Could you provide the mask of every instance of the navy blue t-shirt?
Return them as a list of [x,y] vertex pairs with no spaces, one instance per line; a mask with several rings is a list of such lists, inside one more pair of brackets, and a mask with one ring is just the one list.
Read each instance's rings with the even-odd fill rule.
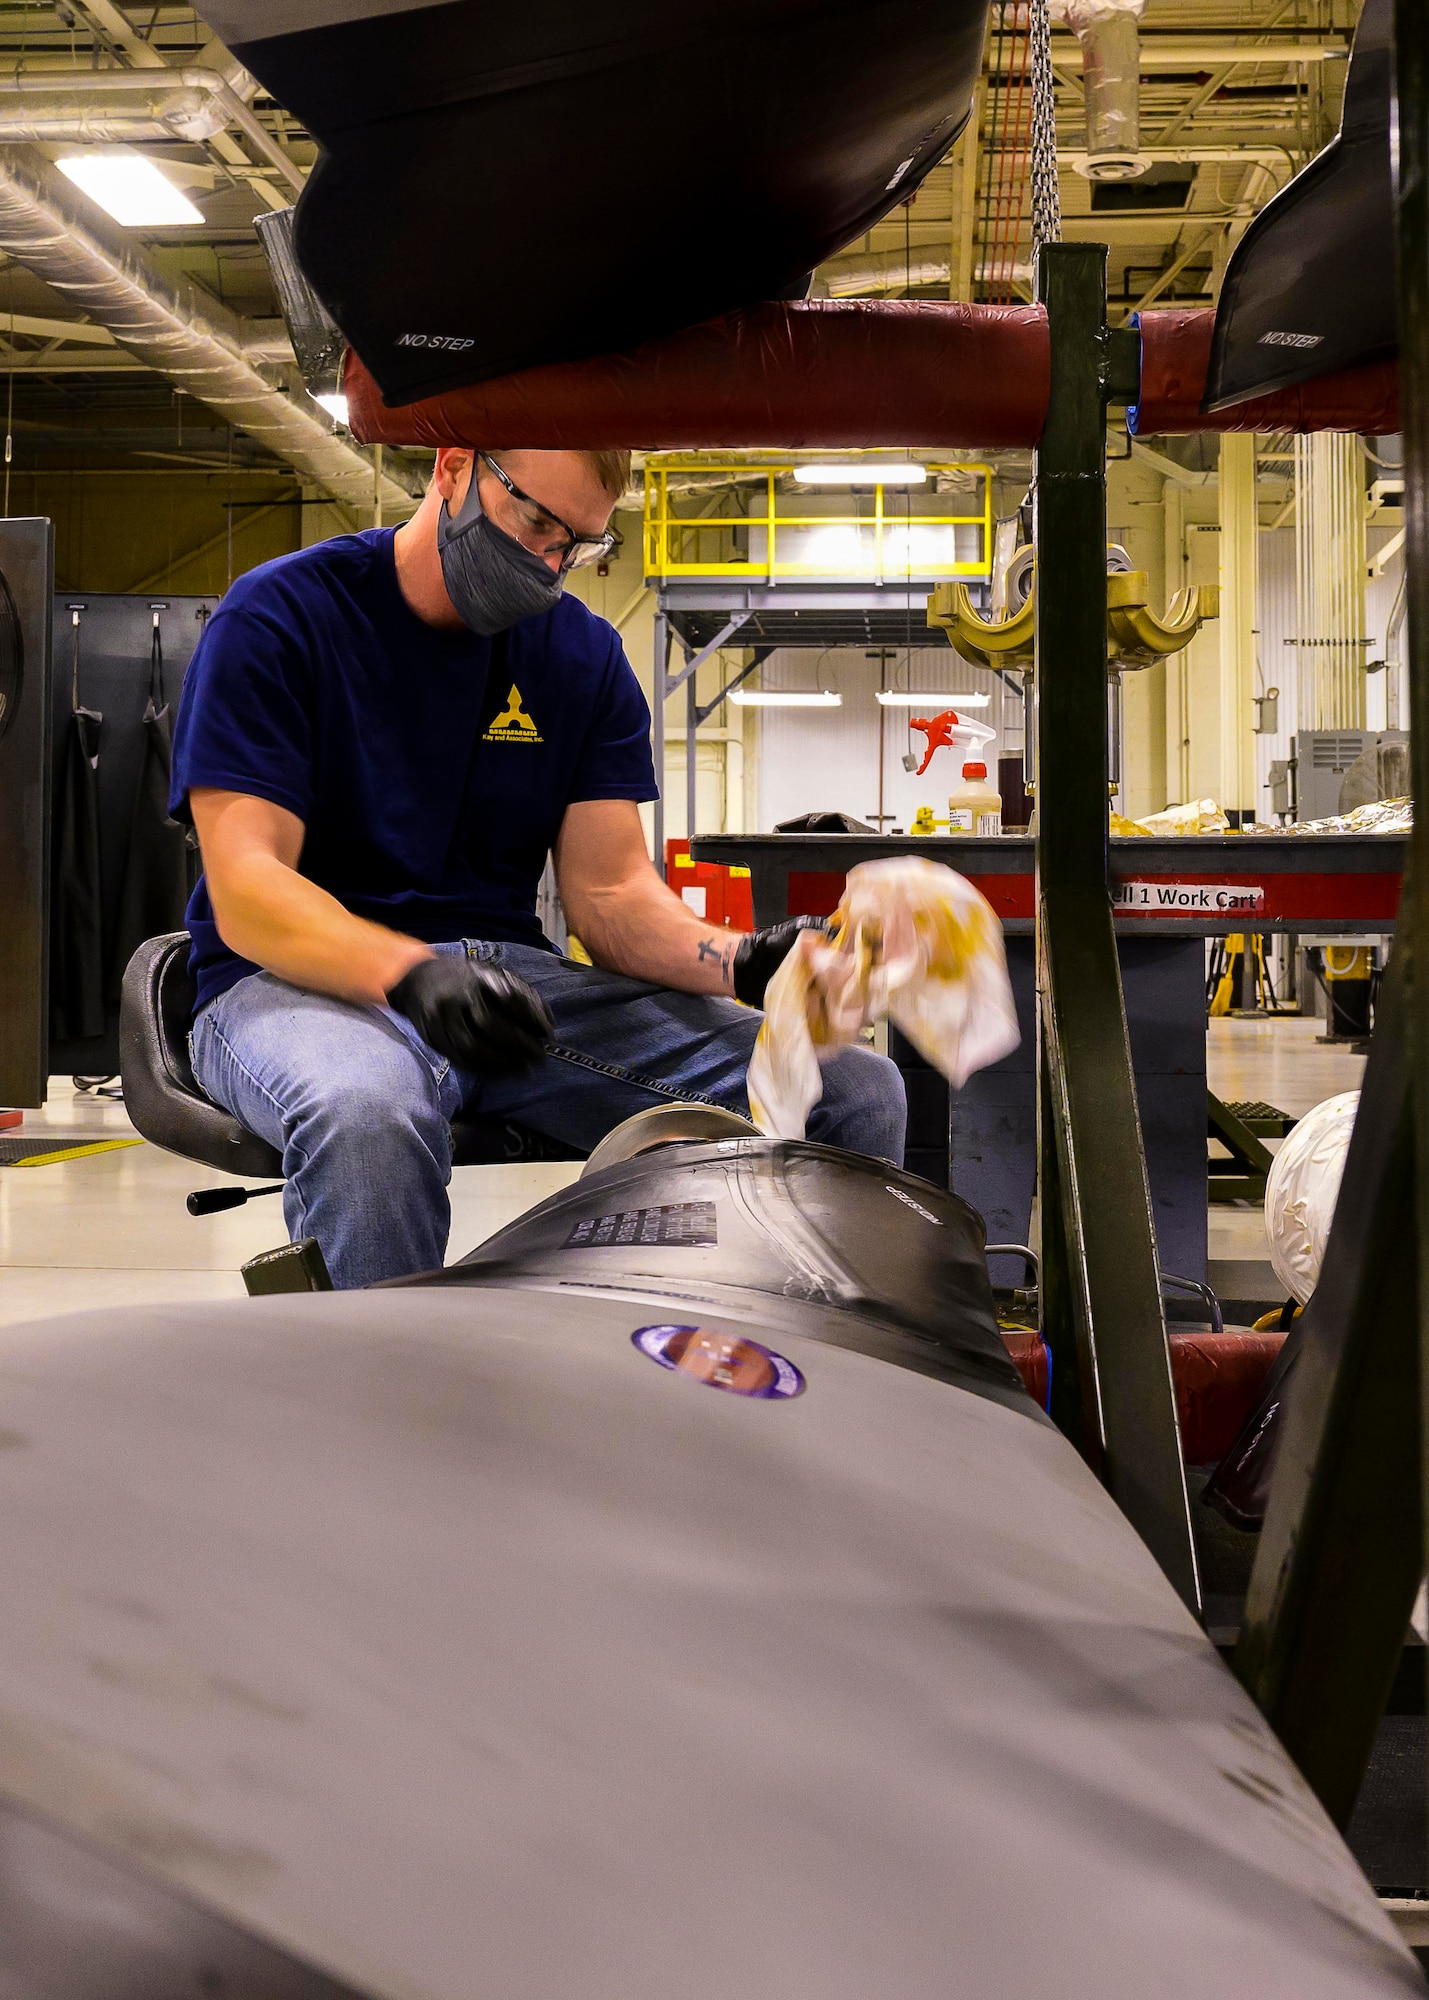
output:
[[[582,800],[656,798],[647,706],[614,628],[565,594],[552,609],[492,638],[433,629],[413,614],[398,589],[391,529],[338,538],[258,567],[232,586],[212,620],[186,674],[173,748],[171,812],[187,822],[190,789],[213,788],[258,796],[289,810],[306,825],[299,870],[356,914],[432,943],[468,936],[543,946],[535,905],[539,881],[568,804]],[[255,968],[222,944],[202,878],[187,907],[200,1007]]]

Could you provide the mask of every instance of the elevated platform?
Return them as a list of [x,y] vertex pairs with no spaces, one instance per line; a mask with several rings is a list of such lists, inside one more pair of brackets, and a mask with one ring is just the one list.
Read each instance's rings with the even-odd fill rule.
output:
[[[742,646],[831,648],[946,647],[947,633],[926,623],[926,608],[931,582],[892,585],[817,583],[749,583],[703,579],[660,584],[658,605],[688,652],[697,652],[717,639],[731,618],[743,614],[746,620],[730,643]],[[987,586],[975,583],[969,586],[975,601],[985,603]]]

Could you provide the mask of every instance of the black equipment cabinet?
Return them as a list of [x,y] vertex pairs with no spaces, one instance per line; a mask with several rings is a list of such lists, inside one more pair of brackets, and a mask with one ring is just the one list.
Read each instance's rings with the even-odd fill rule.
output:
[[42,518],[0,519],[0,1106],[35,1107],[43,1103],[47,1073],[47,980],[51,789],[50,612],[53,572],[52,523]]
[[[79,614],[79,701],[102,714],[98,769],[100,867],[104,965],[109,968],[135,800],[145,745],[144,716],[149,696],[154,620],[157,611],[162,655],[162,691],[172,716],[176,716],[184,673],[218,601],[216,597],[72,592],[54,595],[50,752],[52,779],[56,784],[72,699],[74,615]],[[45,1075],[113,1074],[118,1071],[118,1003],[107,977],[103,1034],[81,1039],[56,1040],[49,1044]]]

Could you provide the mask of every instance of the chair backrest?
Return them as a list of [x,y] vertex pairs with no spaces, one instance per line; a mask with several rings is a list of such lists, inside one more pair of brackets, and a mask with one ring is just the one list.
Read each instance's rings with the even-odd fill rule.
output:
[[282,1175],[281,1155],[205,1096],[193,1076],[187,1044],[196,990],[189,968],[190,937],[185,931],[148,939],[133,955],[124,974],[120,1015],[120,1060],[126,1110],[136,1129],[148,1140],[182,1156],[239,1175],[278,1179]]

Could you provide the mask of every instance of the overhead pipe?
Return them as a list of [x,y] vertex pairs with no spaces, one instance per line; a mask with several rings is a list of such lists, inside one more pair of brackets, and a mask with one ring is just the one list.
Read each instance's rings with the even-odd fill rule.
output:
[[[1239,40],[1230,35],[1210,35],[1203,38],[1182,34],[1138,40],[1139,67],[1144,71],[1192,71],[1229,66],[1301,66],[1348,60],[1349,39],[1332,37],[1309,40]],[[1086,57],[1080,42],[1074,49],[1058,38],[1051,43],[1053,65],[1071,70],[1082,69]]]
[[183,277],[170,278],[136,247],[79,213],[58,176],[44,162],[0,154],[0,246],[99,325],[108,328],[119,345],[292,466],[308,480],[357,514],[408,510],[415,494],[388,473],[378,475],[369,459],[331,429],[329,420],[298,388],[291,395],[271,383],[244,351],[247,335],[242,320]]
[[[936,249],[914,249],[910,258],[902,249],[884,252],[856,253],[830,259],[816,272],[807,297],[814,299],[841,299],[907,290],[928,285],[946,286],[952,269],[950,254]],[[980,282],[1002,281],[1031,282],[1034,267],[1024,260],[1010,265],[979,262],[974,269],[974,277]]]
[[1146,0],[1049,0],[1050,15],[1074,31],[1083,52],[1083,82],[1086,122],[1086,153],[1075,162],[1075,170],[1092,180],[1125,180],[1145,173],[1148,161],[1141,151],[1139,113],[1140,73],[1139,21]]
[[931,248],[913,250],[911,257],[902,249],[880,252],[856,253],[828,259],[815,275],[808,295],[812,298],[844,298],[902,290],[925,285],[947,285],[951,268],[949,252]]
[[[237,127],[264,161],[275,168],[292,189],[301,192],[306,177],[219,70],[193,64],[160,72],[153,69],[13,74],[0,85],[0,141],[37,143],[69,138],[94,143],[119,143],[152,138],[178,139],[191,143],[205,143],[230,126]],[[95,99],[132,99],[116,112],[95,108]]]

